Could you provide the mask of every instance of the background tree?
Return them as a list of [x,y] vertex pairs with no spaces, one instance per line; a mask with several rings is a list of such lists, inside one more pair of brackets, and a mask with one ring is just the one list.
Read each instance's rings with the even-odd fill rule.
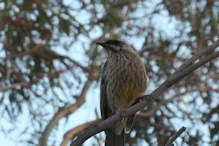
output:
[[[0,75],[0,96],[1,132],[23,145],[59,145],[57,138],[57,130],[65,124],[75,128],[74,122],[82,118],[70,118],[79,111],[85,109],[86,101],[94,99],[98,101],[98,94],[89,95],[89,91],[94,90],[98,92],[101,68],[106,56],[102,48],[97,47],[93,42],[111,39],[121,39],[134,46],[141,56],[145,64],[150,80],[148,92],[150,92],[158,86],[170,75],[187,59],[196,52],[208,46],[218,38],[219,26],[219,2],[212,0],[164,0],[154,1],[132,0],[98,0],[84,1],[76,0],[72,1],[24,0],[1,0],[0,5]],[[167,142],[172,133],[183,125],[189,129],[177,141],[177,145],[219,145],[218,131],[219,127],[219,108],[218,89],[219,80],[218,71],[219,60],[216,59],[197,70],[169,89],[152,104],[139,113],[132,133],[128,135],[127,143],[134,145],[144,144],[153,145],[161,145]],[[97,135],[88,145],[92,143],[96,145],[101,144],[105,138],[101,135]],[[96,110],[92,109],[88,112],[99,117],[99,106]],[[87,125],[94,124],[81,121]],[[64,118],[67,122],[60,122]],[[17,134],[19,137],[13,136]]]

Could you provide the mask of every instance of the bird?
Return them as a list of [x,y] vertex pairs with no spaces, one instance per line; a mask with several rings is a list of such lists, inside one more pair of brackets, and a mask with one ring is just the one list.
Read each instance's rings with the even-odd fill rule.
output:
[[[144,95],[146,91],[147,85],[147,75],[145,67],[140,57],[133,47],[122,41],[118,40],[112,40],[108,40],[104,42],[98,42],[95,44],[102,46],[107,52],[108,56],[103,68],[101,79],[100,94],[100,106],[102,121],[121,111],[133,105],[138,97]],[[113,125],[109,128],[105,130],[106,138],[105,142],[105,146],[125,146],[125,133],[129,133],[132,127],[136,115],[134,115],[127,118],[125,118]]]

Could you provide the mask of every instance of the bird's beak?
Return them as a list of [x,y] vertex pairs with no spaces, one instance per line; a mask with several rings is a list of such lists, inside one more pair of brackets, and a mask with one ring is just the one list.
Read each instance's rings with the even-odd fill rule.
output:
[[103,42],[98,42],[95,44],[100,45],[106,49],[108,49],[115,53],[119,52],[114,48],[108,44],[102,43]]
[[98,42],[95,44],[100,45],[105,48],[106,47],[108,46],[106,44],[101,42]]
[[96,44],[101,46],[105,48],[106,49],[110,49],[110,45],[106,44],[103,42],[97,42]]

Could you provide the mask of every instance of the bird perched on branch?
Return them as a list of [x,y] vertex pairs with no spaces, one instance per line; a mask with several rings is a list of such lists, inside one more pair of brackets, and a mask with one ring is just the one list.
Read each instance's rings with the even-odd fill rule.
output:
[[[121,41],[117,40],[109,40],[103,43],[96,43],[106,49],[108,56],[106,63],[104,64],[102,76],[100,93],[101,99],[100,103],[101,113],[102,119],[104,120],[116,113],[131,106],[136,101],[137,97],[144,95],[147,87],[147,77],[145,68],[142,62],[140,57],[132,47]],[[110,128],[105,131],[106,135],[106,139],[105,146],[125,146],[125,132],[129,133],[131,129],[135,116],[135,115],[124,119],[115,124]]]

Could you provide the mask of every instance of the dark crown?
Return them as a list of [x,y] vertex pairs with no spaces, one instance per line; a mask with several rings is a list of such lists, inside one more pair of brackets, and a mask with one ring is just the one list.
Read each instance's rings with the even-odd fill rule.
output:
[[121,45],[125,45],[125,43],[121,41],[117,40],[109,40],[104,43],[106,44],[110,44]]

